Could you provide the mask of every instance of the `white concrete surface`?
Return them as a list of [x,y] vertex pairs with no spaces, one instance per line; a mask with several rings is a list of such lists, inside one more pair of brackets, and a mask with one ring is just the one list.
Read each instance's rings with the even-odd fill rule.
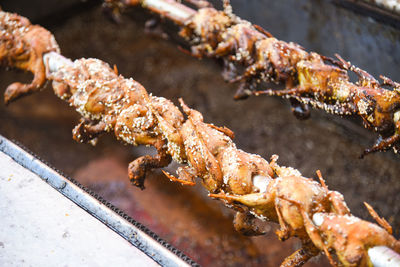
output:
[[39,177],[21,166],[4,153],[0,152],[0,266],[159,266],[154,261],[113,231],[52,188]]

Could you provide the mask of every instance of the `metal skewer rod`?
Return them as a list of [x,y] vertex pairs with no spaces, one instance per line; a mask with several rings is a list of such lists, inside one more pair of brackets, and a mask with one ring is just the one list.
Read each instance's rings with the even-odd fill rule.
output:
[[[140,5],[144,8],[156,13],[167,19],[171,20],[175,23],[179,25],[183,25],[188,18],[195,14],[196,14],[196,10],[193,9],[174,0],[124,0],[126,1],[121,1],[123,5],[128,6],[133,6]],[[109,1],[105,0],[106,4],[108,3],[113,4],[113,0]]]

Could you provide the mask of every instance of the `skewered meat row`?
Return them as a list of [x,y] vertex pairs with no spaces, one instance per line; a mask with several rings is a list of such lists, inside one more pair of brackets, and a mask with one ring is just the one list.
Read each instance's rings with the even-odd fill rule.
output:
[[[363,152],[362,156],[372,152],[389,150],[391,147],[396,153],[400,147],[400,84],[381,75],[381,83],[365,71],[354,66],[337,55],[336,59],[325,57],[313,52],[307,52],[300,45],[290,42],[281,41],[275,38],[268,32],[260,27],[238,17],[234,14],[228,0],[224,0],[224,11],[219,11],[211,7],[204,7],[204,1],[189,1],[199,4],[199,11],[190,10],[185,6],[173,0],[143,0],[139,1],[119,0],[106,0],[106,6],[128,6],[140,4],[144,7],[156,12],[181,26],[180,35],[186,39],[191,46],[189,53],[194,56],[200,58],[205,57],[222,59],[224,63],[224,77],[231,82],[239,82],[239,87],[235,95],[235,99],[243,99],[251,95],[271,95],[284,97],[289,99],[294,113],[298,119],[307,119],[310,115],[309,106],[342,116],[357,115],[362,118],[365,127],[374,131],[379,134],[376,144]],[[276,90],[272,89],[258,91],[256,90],[265,83],[285,84],[285,89]],[[354,72],[358,77],[358,81],[354,83],[350,81],[349,72]],[[391,87],[392,91],[383,87]]]
[[[137,82],[120,75],[106,63],[97,59],[80,59],[73,62],[58,53],[58,48],[50,32],[38,26],[33,26],[24,18],[4,12],[0,12],[0,47],[4,47],[0,58],[3,65],[30,71],[36,76],[45,70],[46,79],[51,81],[56,95],[68,102],[82,115],[82,120],[73,131],[74,140],[85,143],[94,141],[100,134],[107,132],[114,133],[116,138],[128,144],[154,146],[158,152],[156,156],[143,156],[133,161],[129,166],[129,176],[133,184],[143,188],[145,175],[151,169],[164,167],[170,163],[172,159],[185,165],[177,170],[178,178],[165,172],[168,178],[186,185],[194,185],[199,177],[210,197],[222,200],[229,207],[237,211],[234,223],[236,229],[246,235],[257,235],[263,233],[254,224],[254,218],[275,222],[281,226],[276,235],[282,240],[297,236],[302,242],[302,248],[295,252],[284,261],[283,266],[299,266],[322,251],[327,255],[332,265],[339,263],[349,266],[371,265],[370,250],[382,246],[386,249],[400,253],[400,242],[393,237],[390,225],[376,214],[372,207],[366,206],[379,225],[359,219],[351,214],[340,193],[328,189],[319,173],[320,183],[302,176],[299,171],[289,167],[279,166],[275,155],[268,161],[257,155],[247,153],[237,148],[233,141],[233,132],[226,128],[204,122],[202,113],[190,108],[180,98],[180,103],[187,120],[178,107],[165,98],[152,96]],[[37,87],[28,87],[23,85],[6,91],[6,101],[9,102],[37,90]],[[15,49],[21,42],[25,44],[17,55]],[[42,53],[49,47],[55,48],[47,53]],[[36,35],[27,34],[32,30]],[[27,55],[21,59],[19,54]],[[14,23],[22,20],[26,23]]]

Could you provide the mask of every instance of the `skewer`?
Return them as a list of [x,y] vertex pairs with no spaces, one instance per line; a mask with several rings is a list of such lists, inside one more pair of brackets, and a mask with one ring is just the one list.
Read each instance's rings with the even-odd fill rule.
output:
[[393,267],[400,266],[400,255],[395,252],[392,250],[384,246],[375,246],[377,247],[373,247],[368,250],[368,254],[370,258],[373,265],[373,266],[378,267]]
[[105,7],[111,9],[117,9],[122,6],[122,7],[127,6],[132,6],[141,5],[142,7],[152,11],[167,19],[172,21],[178,25],[183,26],[185,21],[186,21],[192,16],[196,13],[196,11],[186,6],[179,3],[174,0],[125,0],[121,1],[109,0],[104,0]]
[[[185,120],[181,111],[168,100],[148,94],[144,87],[132,79],[127,79],[120,75],[106,63],[97,59],[81,59],[72,61],[59,54],[58,46],[49,32],[38,26],[30,25],[25,19],[14,14],[0,12],[0,28],[6,29],[0,36],[0,50],[0,60],[7,66],[31,71],[35,76],[39,73],[44,73],[47,80],[52,81],[54,91],[61,98],[69,102],[83,117],[82,121],[74,130],[74,139],[80,142],[90,142],[103,133],[114,133],[117,139],[132,145],[148,145],[156,147],[158,152],[156,156],[143,156],[133,161],[129,167],[129,175],[133,184],[142,187],[147,170],[167,166],[172,159],[186,165],[178,169],[178,179],[168,174],[171,179],[186,185],[194,185],[198,176],[212,198],[219,199],[236,211],[235,228],[246,235],[264,234],[253,223],[254,217],[278,223],[280,227],[276,234],[282,241],[295,236],[302,240],[302,248],[291,255],[283,262],[283,266],[299,266],[315,255],[324,252],[333,266],[337,264],[334,254],[343,265],[363,265],[391,260],[397,261],[400,250],[400,242],[391,235],[387,222],[378,216],[370,205],[369,210],[380,226],[360,219],[352,215],[339,192],[329,190],[318,171],[320,183],[302,176],[299,171],[289,167],[284,167],[277,164],[278,156],[273,156],[269,162],[257,155],[247,153],[237,148],[232,139],[233,133],[228,129],[205,123],[201,113],[188,107],[180,98],[181,107],[187,116]],[[7,88],[8,102],[38,90],[38,87],[19,84]],[[15,50],[22,41],[26,45],[22,47],[24,57],[19,57]],[[397,254],[387,256],[389,249]]]
[[[375,246],[367,250],[368,254],[373,265],[374,266],[398,266],[400,263],[400,255],[388,247],[386,246]],[[44,60],[47,64],[49,72],[51,78],[51,73],[55,73],[59,70],[65,68],[65,66],[72,66],[73,62],[66,58],[55,52],[51,52],[44,55]],[[254,187],[258,188],[262,192],[266,192],[269,184],[269,182],[265,182],[269,179],[261,176],[255,176],[253,182],[254,180]],[[315,213],[313,216],[313,222],[317,227],[322,225],[323,221],[324,221],[323,214]],[[182,180],[182,184],[191,184],[188,181]],[[219,195],[214,195],[210,194],[211,197],[221,198]],[[192,185],[194,184],[192,181]]]
[[194,10],[187,7],[179,4],[173,0],[166,0],[162,1],[156,0],[144,0],[146,1],[142,1],[142,5],[145,9],[146,8],[155,12],[161,12],[162,16],[163,16],[171,20],[172,20],[179,25],[184,25],[181,23],[185,21],[195,14]]

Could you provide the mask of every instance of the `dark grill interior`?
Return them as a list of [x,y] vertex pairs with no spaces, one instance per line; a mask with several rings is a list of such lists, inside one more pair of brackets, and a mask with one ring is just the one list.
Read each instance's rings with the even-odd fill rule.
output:
[[[273,153],[280,156],[278,163],[299,169],[305,177],[316,177],[315,170],[320,169],[330,189],[342,192],[353,214],[372,221],[362,203],[366,201],[391,223],[398,238],[400,226],[400,205],[399,158],[392,151],[370,155],[361,161],[358,157],[364,148],[373,144],[374,134],[362,128],[360,120],[344,119],[313,109],[311,120],[299,121],[292,115],[287,101],[272,97],[253,97],[245,101],[236,102],[231,98],[237,86],[225,83],[219,73],[221,69],[213,60],[199,61],[180,52],[175,41],[170,42],[144,32],[144,22],[148,15],[139,10],[134,10],[123,17],[123,25],[116,25],[108,21],[97,4],[92,2],[64,8],[62,4],[40,12],[44,5],[19,4],[20,10],[14,9],[12,1],[5,1],[2,8],[7,11],[13,11],[39,22],[54,34],[63,54],[69,58],[94,57],[116,65],[123,76],[133,78],[143,84],[150,93],[170,99],[176,104],[181,96],[187,104],[203,113],[206,121],[233,129],[238,148],[269,158]],[[144,192],[129,185],[127,167],[130,161],[147,152],[145,148],[125,146],[117,142],[110,135],[102,136],[96,147],[74,143],[70,133],[79,118],[77,113],[54,95],[49,85],[45,90],[6,106],[0,105],[0,134],[20,142],[52,164],[94,191],[148,227],[202,265],[227,266],[276,266],[299,246],[296,240],[277,241],[272,223],[264,225],[270,233],[263,237],[247,238],[236,233],[231,223],[233,214],[219,202],[209,199],[200,185],[192,188],[169,182],[159,170],[149,175]],[[399,81],[400,54],[399,31],[390,26],[378,23],[323,0],[295,1],[232,1],[234,11],[239,15],[265,28],[280,39],[300,43],[308,50],[329,56],[337,53],[374,75],[383,74]],[[0,69],[0,84],[3,89],[12,82],[31,79],[28,74]],[[305,266],[325,266],[327,262],[324,256],[312,261]],[[63,16],[57,16],[61,10],[70,10]],[[167,168],[173,173],[176,166],[172,165]]]

